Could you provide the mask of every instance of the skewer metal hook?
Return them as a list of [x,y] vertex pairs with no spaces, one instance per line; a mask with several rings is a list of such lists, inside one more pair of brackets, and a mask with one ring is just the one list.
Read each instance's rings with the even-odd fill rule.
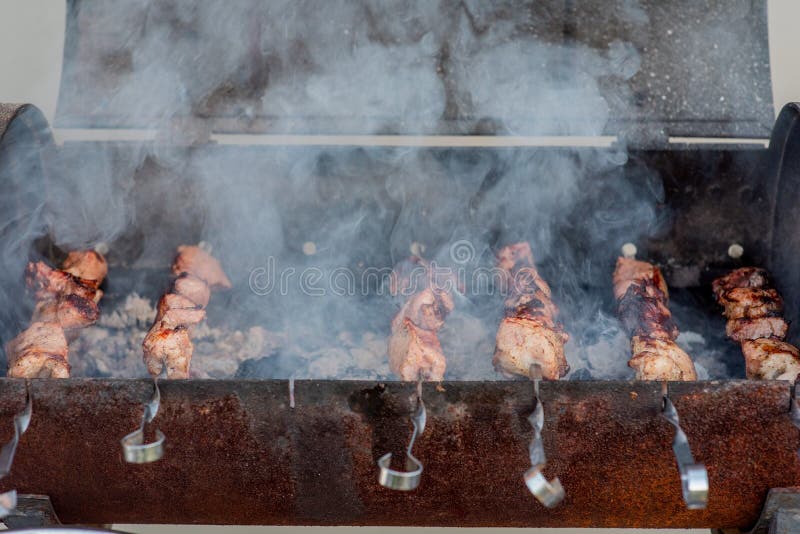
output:
[[532,467],[524,473],[524,481],[529,490],[540,503],[549,509],[558,505],[565,497],[565,492],[558,476],[549,482],[544,475],[543,470],[546,464],[546,457],[542,435],[544,420],[544,410],[539,394],[539,385],[542,378],[541,365],[533,364],[530,369],[530,377],[533,382],[535,399],[535,409],[527,419],[535,431],[529,447],[529,454]]
[[416,489],[420,483],[424,465],[413,455],[412,451],[416,438],[424,432],[427,416],[426,409],[422,397],[422,377],[420,376],[417,383],[417,409],[412,417],[413,431],[406,452],[406,471],[399,471],[390,468],[392,453],[385,454],[378,460],[379,474],[378,480],[381,486],[394,490],[409,491]]
[[122,438],[121,443],[125,461],[129,463],[141,464],[157,461],[163,457],[163,445],[165,440],[165,436],[158,428],[155,432],[156,440],[149,443],[144,443],[145,433],[145,425],[152,422],[157,415],[160,405],[160,391],[158,385],[158,377],[155,377],[153,382],[154,386],[154,391],[150,400],[144,404],[144,411],[141,424],[138,429]]
[[668,395],[668,386],[665,381],[662,385],[662,415],[675,429],[675,434],[672,446],[678,466],[681,479],[683,498],[688,509],[703,509],[707,506],[709,486],[707,471],[703,463],[695,463],[687,437],[680,425],[678,413]]
[[[0,449],[0,478],[7,476],[10,473],[17,447],[20,439],[29,426],[32,415],[32,398],[29,389],[28,383],[26,381],[26,403],[23,411],[14,416],[14,434],[11,440]],[[13,512],[17,505],[17,492],[16,489],[0,494],[0,518],[4,518]]]

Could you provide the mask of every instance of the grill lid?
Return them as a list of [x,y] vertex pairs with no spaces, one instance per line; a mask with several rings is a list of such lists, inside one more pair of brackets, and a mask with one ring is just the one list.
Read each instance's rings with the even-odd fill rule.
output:
[[768,137],[773,120],[765,0],[708,0],[704,2],[641,0],[575,2],[568,0],[447,1],[394,2],[327,0],[270,1],[172,0],[69,0],[62,81],[56,124],[61,127],[160,128],[176,119],[201,118],[212,131],[234,133],[622,135],[635,145],[671,136]]

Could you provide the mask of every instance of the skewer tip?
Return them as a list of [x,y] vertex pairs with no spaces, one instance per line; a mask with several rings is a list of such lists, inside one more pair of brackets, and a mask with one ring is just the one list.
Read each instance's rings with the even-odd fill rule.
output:
[[307,241],[303,243],[302,248],[303,254],[307,256],[312,256],[316,254],[317,248],[316,244],[312,241]]
[[104,256],[107,255],[110,249],[109,245],[105,242],[99,242],[94,246],[94,250],[98,253]]
[[729,257],[733,259],[738,259],[743,256],[744,250],[741,245],[737,243],[732,243],[728,248],[727,252]]
[[624,244],[621,248],[621,252],[623,256],[628,259],[633,259],[636,255],[638,250],[635,244],[629,242]]

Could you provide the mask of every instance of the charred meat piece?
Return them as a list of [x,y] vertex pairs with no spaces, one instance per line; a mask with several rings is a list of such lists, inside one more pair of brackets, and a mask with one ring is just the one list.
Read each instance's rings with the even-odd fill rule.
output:
[[393,372],[403,380],[410,381],[416,381],[421,375],[424,380],[439,381],[443,379],[446,367],[446,359],[442,351],[441,345],[435,331],[428,330],[418,327],[409,318],[405,318],[393,329],[389,338],[388,349],[390,367]]
[[83,280],[96,288],[100,285],[107,275],[108,271],[107,263],[103,255],[93,250],[83,250],[79,251],[73,251],[68,254],[62,265],[62,270],[74,276]]
[[739,342],[761,338],[769,338],[784,339],[788,329],[788,324],[780,317],[766,317],[752,319],[748,318],[734,319],[728,320],[726,324],[726,335],[733,340]]
[[95,302],[97,291],[95,281],[84,280],[64,271],[55,269],[40,261],[28,263],[25,274],[27,286],[32,289],[37,300],[45,300],[55,298],[60,296],[73,294]]
[[177,379],[188,378],[193,349],[190,337],[192,327],[202,321],[206,315],[205,308],[209,300],[211,287],[230,287],[230,282],[216,259],[198,246],[180,246],[172,268],[173,272],[177,275],[168,292],[163,295],[158,304],[156,318],[143,343],[143,356],[148,372],[157,377],[165,367],[168,378]]
[[772,287],[768,273],[763,269],[752,267],[743,267],[715,280],[711,285],[718,303],[724,307],[723,313],[728,319],[726,326],[726,334],[733,340],[741,343],[748,379],[767,379],[796,380],[800,372],[800,353],[797,348],[783,341],[787,333],[788,326],[781,316],[783,309],[783,301],[776,289]]
[[679,331],[672,319],[665,296],[649,280],[643,280],[627,285],[626,293],[618,302],[618,316],[629,335],[641,335],[659,339],[672,340],[677,338]]
[[78,295],[71,294],[59,298],[37,302],[35,307],[32,321],[49,322],[57,323],[65,330],[84,328],[93,324],[99,319],[100,312],[97,304]]
[[659,339],[634,335],[631,342],[632,352],[632,357],[629,362],[629,366],[635,370],[637,380],[652,380],[685,381],[697,379],[695,367],[690,357],[671,339]]
[[724,276],[716,279],[712,282],[712,289],[714,294],[718,300],[727,292],[733,289],[740,288],[748,288],[759,289],[766,288],[771,286],[770,280],[768,274],[764,269],[753,267],[744,267],[735,270]]
[[794,381],[800,372],[800,351],[791,344],[776,339],[763,338],[752,340],[746,340],[742,342],[742,350],[745,358],[747,379],[775,380],[789,380]]
[[50,322],[33,322],[29,327],[6,345],[6,352],[8,360],[8,376],[18,378],[69,378],[68,349],[67,341],[62,328],[58,323]]
[[541,366],[542,376],[547,379],[559,379],[570,370],[564,352],[564,343],[568,340],[568,336],[557,319],[558,309],[551,299],[551,289],[538,273],[530,246],[526,241],[502,247],[495,257],[504,279],[504,288],[508,293],[504,303],[505,316],[498,327],[493,363],[496,370],[508,376],[515,375],[529,377],[533,364]]
[[775,317],[781,315],[783,311],[783,302],[781,297],[774,288],[733,288],[718,296],[718,301],[724,308],[724,315],[729,319]]
[[190,274],[204,281],[212,288],[218,287],[231,288],[232,284],[224,272],[218,260],[199,246],[193,246],[183,245],[178,247],[177,251],[177,255],[173,263],[172,271],[176,275],[180,275],[184,273]]
[[617,314],[622,324],[631,337],[631,358],[627,364],[635,371],[636,380],[697,380],[696,370],[691,359],[674,341],[679,333],[668,306],[668,291],[666,283],[658,267],[649,263],[627,258],[619,257],[613,277],[614,294],[618,302]]

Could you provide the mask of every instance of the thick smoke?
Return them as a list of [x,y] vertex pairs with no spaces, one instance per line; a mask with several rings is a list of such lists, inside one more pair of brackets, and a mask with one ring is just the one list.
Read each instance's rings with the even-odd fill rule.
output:
[[[103,98],[91,112],[113,116],[118,125],[158,130],[157,141],[145,143],[102,143],[65,146],[63,165],[51,178],[46,198],[32,207],[32,222],[14,226],[15,239],[4,246],[4,278],[17,280],[34,241],[46,235],[61,249],[110,242],[109,302],[117,302],[132,290],[155,299],[163,287],[138,271],[167,269],[176,245],[203,240],[210,243],[236,285],[233,291],[213,295],[208,322],[240,330],[255,325],[280,334],[286,342],[239,369],[247,377],[390,378],[382,348],[397,303],[385,294],[384,273],[414,247],[436,263],[464,270],[465,280],[492,266],[493,250],[517,240],[530,240],[542,273],[550,281],[571,339],[567,353],[576,378],[629,378],[627,342],[611,312],[610,276],[619,245],[657,233],[666,221],[655,207],[664,200],[659,176],[629,157],[624,147],[467,149],[216,146],[181,146],[182,141],[204,132],[181,132],[186,117],[220,119],[216,128],[227,131],[314,133],[478,133],[486,131],[529,136],[602,136],[611,110],[633,104],[628,82],[642,64],[635,45],[617,40],[592,48],[563,40],[561,29],[546,31],[549,13],[529,11],[522,18],[507,6],[472,2],[364,2],[204,2],[143,0],[129,3],[80,2],[92,15],[79,20],[115,28],[86,41],[85,60],[69,80],[89,79]],[[468,287],[442,333],[451,379],[493,379],[490,359],[502,300],[489,282]],[[630,1],[626,8],[635,27],[647,25],[646,14]],[[471,246],[467,262],[453,256],[452,243],[464,241]],[[25,323],[22,313],[11,330]]]

